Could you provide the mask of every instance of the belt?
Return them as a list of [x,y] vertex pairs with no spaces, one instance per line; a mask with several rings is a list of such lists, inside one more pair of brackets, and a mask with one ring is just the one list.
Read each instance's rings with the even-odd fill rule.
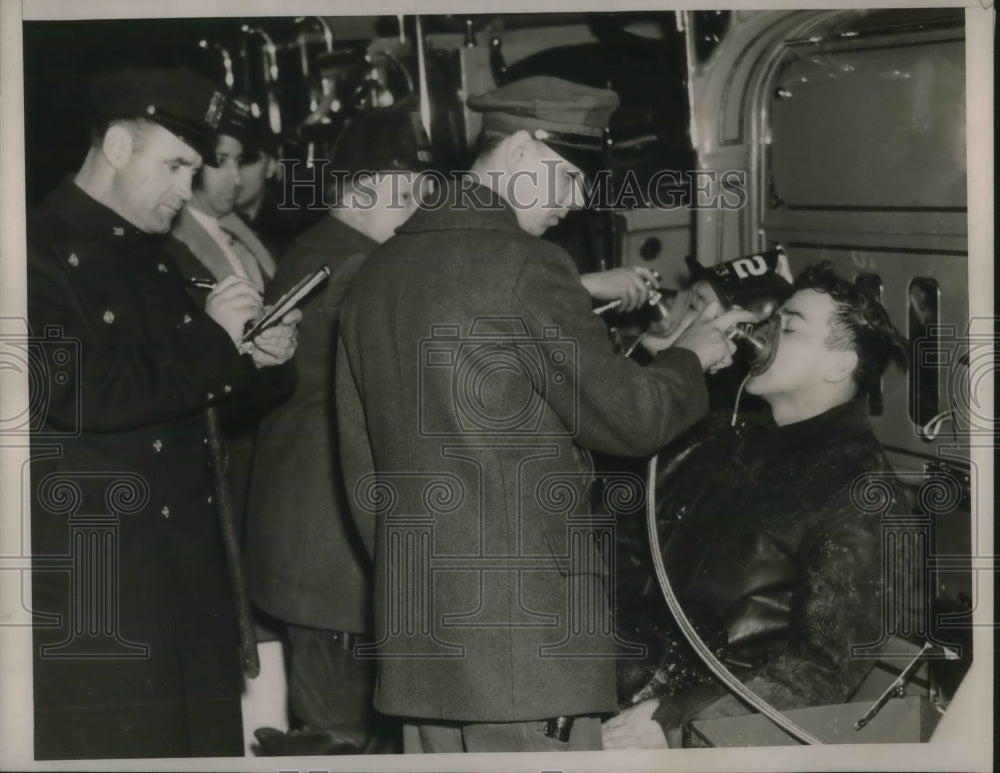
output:
[[563,743],[568,742],[574,722],[574,716],[559,716],[545,721],[544,733],[546,736]]

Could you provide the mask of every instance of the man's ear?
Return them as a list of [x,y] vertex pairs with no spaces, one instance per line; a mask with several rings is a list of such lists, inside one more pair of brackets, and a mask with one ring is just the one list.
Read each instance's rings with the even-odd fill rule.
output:
[[117,170],[123,168],[130,158],[133,152],[133,137],[131,132],[123,126],[117,124],[110,127],[105,133],[102,145],[102,153],[110,165]]
[[274,157],[268,156],[265,167],[265,178],[268,180],[281,179],[281,173],[283,168]]
[[823,371],[824,377],[826,381],[835,383],[843,381],[852,377],[858,365],[858,356],[856,352],[849,349],[831,351]]
[[519,168],[527,155],[533,141],[532,137],[526,130],[522,129],[515,132],[505,141],[505,159],[508,169],[514,170]]

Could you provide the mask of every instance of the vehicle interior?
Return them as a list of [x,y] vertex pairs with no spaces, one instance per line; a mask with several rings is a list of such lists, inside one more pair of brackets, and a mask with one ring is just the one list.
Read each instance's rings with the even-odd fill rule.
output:
[[[25,22],[24,33],[27,204],[29,208],[72,171],[87,142],[79,107],[86,73],[124,63],[185,64],[223,81],[280,135],[282,157],[300,162],[291,173],[305,176],[327,153],[346,117],[416,94],[438,166],[445,171],[466,168],[475,145],[481,117],[464,105],[465,98],[528,75],[552,75],[617,90],[622,103],[607,134],[614,206],[575,212],[546,236],[569,250],[581,271],[640,265],[657,271],[667,292],[687,286],[689,255],[705,266],[781,248],[793,273],[822,259],[881,301],[911,346],[909,371],[889,370],[869,405],[876,433],[914,504],[907,520],[886,520],[886,540],[910,540],[921,557],[924,611],[915,624],[886,632],[884,651],[867,681],[847,703],[791,711],[789,716],[830,743],[927,742],[972,663],[971,618],[975,603],[973,558],[976,554],[979,480],[970,459],[971,437],[993,425],[978,410],[976,352],[994,348],[994,330],[970,330],[966,141],[965,19],[961,8],[937,9],[722,11],[166,19],[145,21]],[[764,716],[750,711],[744,716],[692,722],[684,737],[689,746],[762,746],[795,744],[798,740]],[[651,320],[644,312],[605,315],[612,343],[624,354]],[[731,409],[736,381],[722,373],[710,385],[716,406]],[[304,228],[324,213],[302,205],[286,214]],[[675,170],[665,185],[657,170]],[[854,725],[877,705],[861,730]]]

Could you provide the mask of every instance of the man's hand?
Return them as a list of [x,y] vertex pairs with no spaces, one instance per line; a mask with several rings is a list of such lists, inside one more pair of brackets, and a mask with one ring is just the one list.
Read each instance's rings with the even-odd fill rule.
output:
[[652,717],[659,704],[659,700],[654,698],[642,702],[622,711],[602,724],[602,741],[604,749],[646,749],[669,748],[663,729]]
[[638,266],[613,269],[581,275],[581,280],[591,297],[597,300],[606,301],[621,300],[619,310],[626,312],[635,310],[648,301],[652,289],[658,286],[657,278],[651,270],[645,267]]
[[680,291],[673,299],[665,300],[663,305],[667,306],[667,315],[664,319],[652,322],[646,332],[638,341],[653,355],[660,351],[671,346],[698,317],[701,309],[694,306],[692,289],[685,289]]
[[252,283],[235,275],[230,275],[218,283],[206,299],[205,309],[207,314],[227,332],[235,344],[239,345],[246,323],[260,315],[262,308],[261,295]]
[[696,320],[676,339],[675,346],[693,351],[698,357],[704,371],[715,372],[732,364],[732,355],[735,351],[735,345],[726,335],[726,331],[736,324],[743,322],[757,322],[755,315],[742,309],[734,309],[721,314],[721,306],[714,301],[706,305]]
[[293,309],[284,315],[280,323],[266,329],[253,339],[254,346],[251,353],[254,363],[258,368],[269,367],[279,365],[289,360],[294,355],[297,345],[297,324],[302,318],[302,312],[298,309]]

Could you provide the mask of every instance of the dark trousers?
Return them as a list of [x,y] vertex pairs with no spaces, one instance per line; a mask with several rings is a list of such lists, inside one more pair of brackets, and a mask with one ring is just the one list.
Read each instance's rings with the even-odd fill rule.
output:
[[352,651],[357,637],[337,632],[288,624],[287,629],[290,653],[289,707],[294,721],[300,726],[318,730],[329,730],[364,747],[372,733],[374,717],[373,700],[375,673],[375,662],[370,659],[356,659]]
[[545,735],[546,721],[502,723],[469,723],[423,722],[403,725],[404,753],[502,752],[598,751],[602,749],[601,722],[597,716],[577,716],[574,721],[568,741],[560,741]]

